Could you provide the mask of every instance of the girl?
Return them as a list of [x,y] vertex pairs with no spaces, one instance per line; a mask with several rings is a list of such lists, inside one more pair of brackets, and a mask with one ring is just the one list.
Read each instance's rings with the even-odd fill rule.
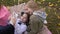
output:
[[7,7],[1,4],[0,5],[0,34],[14,34],[14,28],[9,22],[8,24],[9,18],[10,14],[11,15],[7,8],[5,8]]
[[26,29],[27,29],[27,25],[25,24],[29,21],[26,20],[28,20],[28,16],[30,16],[26,13],[22,12],[20,17],[21,18],[17,19],[15,26],[15,34],[27,34]]

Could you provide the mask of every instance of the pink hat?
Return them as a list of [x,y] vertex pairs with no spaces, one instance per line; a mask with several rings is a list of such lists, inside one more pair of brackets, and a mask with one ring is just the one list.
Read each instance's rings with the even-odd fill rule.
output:
[[0,25],[6,26],[4,25],[8,24],[5,22],[7,21],[9,16],[10,16],[10,12],[8,10],[5,6],[2,6],[0,10]]

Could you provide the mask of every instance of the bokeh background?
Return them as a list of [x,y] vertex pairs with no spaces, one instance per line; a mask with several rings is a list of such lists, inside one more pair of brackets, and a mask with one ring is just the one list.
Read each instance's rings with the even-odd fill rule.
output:
[[[47,19],[48,23],[47,25],[50,30],[53,34],[60,34],[60,0],[33,0],[39,4],[39,7],[44,7],[47,14],[45,15],[47,15]],[[25,3],[29,1],[30,0],[0,0],[0,2],[4,4],[5,6],[12,7],[10,6],[18,5],[25,2]]]

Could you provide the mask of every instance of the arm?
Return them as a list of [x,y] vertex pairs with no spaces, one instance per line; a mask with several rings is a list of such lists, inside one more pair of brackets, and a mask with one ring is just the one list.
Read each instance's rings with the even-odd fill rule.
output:
[[37,34],[39,30],[39,24],[38,26],[39,22],[39,18],[33,15],[33,16],[30,17],[30,23],[29,21],[31,29],[31,31],[27,34]]

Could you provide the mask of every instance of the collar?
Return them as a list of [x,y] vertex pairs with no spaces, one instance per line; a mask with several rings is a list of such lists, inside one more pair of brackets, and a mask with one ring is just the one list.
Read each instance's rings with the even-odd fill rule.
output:
[[43,11],[38,10],[38,11],[33,12],[33,15],[37,15],[44,19],[46,19],[46,13]]

